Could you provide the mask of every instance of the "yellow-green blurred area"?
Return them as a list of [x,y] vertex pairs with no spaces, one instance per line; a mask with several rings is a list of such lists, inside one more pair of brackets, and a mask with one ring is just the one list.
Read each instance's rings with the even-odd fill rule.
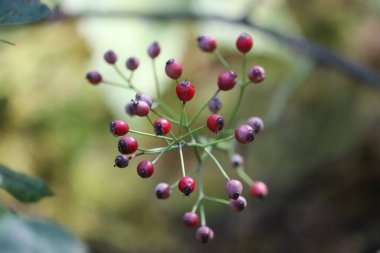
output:
[[[0,38],[13,42],[15,46],[0,43],[0,163],[18,171],[44,179],[56,195],[34,204],[22,204],[0,191],[0,201],[25,217],[51,219],[67,228],[88,245],[90,252],[306,252],[377,252],[380,248],[380,83],[374,85],[339,70],[334,66],[316,61],[291,45],[255,28],[232,23],[208,20],[149,19],[149,14],[157,12],[188,12],[204,15],[216,14],[228,18],[249,17],[260,25],[290,36],[302,36],[376,72],[380,71],[380,2],[376,0],[339,0],[197,1],[59,1],[61,11],[55,18],[32,24],[0,27]],[[180,162],[177,151],[169,153],[157,162],[154,174],[150,179],[142,179],[135,173],[139,158],[133,159],[126,169],[113,168],[118,140],[109,133],[108,123],[114,119],[126,120],[132,129],[154,133],[147,120],[128,117],[124,111],[125,104],[133,98],[134,93],[116,87],[92,86],[84,79],[88,70],[99,70],[107,80],[122,82],[112,68],[103,61],[102,54],[109,49],[114,49],[119,55],[118,65],[127,73],[123,63],[130,55],[140,58],[140,65],[134,76],[136,87],[155,97],[152,67],[145,50],[152,41],[161,43],[162,53],[157,60],[160,81],[164,100],[179,112],[180,104],[175,94],[174,83],[164,75],[164,63],[170,58],[180,59],[185,69],[182,77],[194,81],[197,91],[195,98],[185,106],[192,116],[215,93],[217,76],[224,68],[213,55],[201,52],[195,43],[198,34],[209,34],[217,39],[220,52],[241,77],[242,58],[235,48],[235,39],[242,31],[253,35],[256,44],[248,57],[249,65],[259,64],[266,68],[267,79],[261,84],[250,86],[244,96],[236,125],[251,116],[263,117],[266,127],[249,146],[237,146],[238,151],[245,155],[247,173],[254,179],[266,182],[269,188],[269,196],[261,201],[250,199],[247,186],[244,192],[249,206],[241,213],[234,213],[228,206],[206,202],[207,225],[214,229],[215,239],[207,245],[201,245],[194,238],[195,230],[185,229],[181,220],[183,214],[191,209],[199,192],[185,198],[176,188],[168,201],[157,200],[153,191],[156,184],[162,181],[173,183],[181,176]],[[225,198],[225,180],[211,161],[204,164],[204,188],[208,194]],[[223,104],[221,114],[230,115],[239,90],[221,93]],[[141,147],[148,148],[159,147],[166,144],[159,139],[137,136]],[[236,177],[225,154],[214,152],[231,176]],[[189,170],[196,164],[192,151],[185,150],[185,165]],[[209,114],[206,110],[195,124],[203,124]],[[125,10],[126,15],[95,15]],[[142,17],[127,14],[130,12],[144,13]],[[47,2],[52,8],[56,2]]]

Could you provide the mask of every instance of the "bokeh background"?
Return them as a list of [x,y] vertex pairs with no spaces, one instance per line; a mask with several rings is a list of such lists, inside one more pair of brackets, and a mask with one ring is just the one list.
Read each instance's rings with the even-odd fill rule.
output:
[[[44,179],[56,195],[35,204],[22,204],[0,191],[0,201],[25,216],[52,220],[67,228],[88,245],[89,252],[121,253],[126,252],[376,252],[380,249],[380,80],[370,82],[363,76],[354,75],[352,68],[342,72],[342,64],[321,60],[325,54],[339,54],[347,62],[353,62],[380,75],[380,0],[254,0],[223,1],[209,0],[179,1],[107,1],[63,0],[58,2],[43,1],[53,8],[60,4],[54,17],[34,24],[0,27],[0,38],[14,42],[16,46],[0,44],[0,162],[18,171]],[[135,172],[136,160],[123,170],[113,169],[113,160],[117,153],[117,140],[108,133],[108,121],[118,118],[132,122],[124,111],[124,106],[134,96],[131,92],[101,85],[95,88],[86,82],[85,75],[88,70],[97,69],[110,80],[121,81],[109,65],[103,62],[102,55],[108,48],[118,52],[121,67],[128,56],[137,56],[141,63],[134,80],[138,87],[153,95],[154,87],[151,65],[145,50],[152,41],[158,41],[163,49],[158,61],[160,82],[164,91],[164,98],[175,109],[179,109],[172,83],[163,72],[165,60],[174,57],[184,63],[184,77],[196,82],[199,91],[192,105],[195,112],[215,89],[217,75],[224,69],[213,56],[203,53],[197,48],[195,38],[200,34],[210,34],[218,40],[219,50],[240,74],[241,58],[234,47],[235,39],[242,32],[248,32],[254,37],[255,45],[248,62],[264,66],[267,72],[267,80],[262,84],[249,88],[242,102],[240,120],[255,115],[265,118],[266,128],[252,145],[239,149],[246,157],[246,169],[253,178],[265,181],[271,193],[262,201],[250,199],[246,210],[238,214],[219,204],[207,203],[206,210],[208,225],[214,229],[215,239],[207,245],[200,245],[194,238],[194,231],[183,228],[181,217],[194,203],[196,197],[184,198],[177,192],[167,201],[158,201],[152,191],[158,181],[174,181],[180,176],[179,157],[171,154],[159,161],[154,177],[147,180],[140,179]],[[213,164],[206,163],[205,190],[224,197],[223,177],[215,173]],[[312,57],[304,47],[274,36],[268,30],[295,38],[302,37],[325,48]],[[184,20],[172,14],[185,12],[200,15],[217,15],[228,20]],[[222,94],[223,106],[222,113],[228,113],[237,96],[236,92]],[[133,129],[151,131],[145,120],[133,119]],[[238,22],[229,22],[246,16],[261,27],[248,26]],[[154,147],[158,142],[140,137],[142,147]],[[168,13],[166,19],[152,19],[152,13]],[[186,164],[194,164],[192,153],[185,153]],[[228,158],[218,154],[223,163],[228,164]],[[198,122],[203,122],[207,113]]]

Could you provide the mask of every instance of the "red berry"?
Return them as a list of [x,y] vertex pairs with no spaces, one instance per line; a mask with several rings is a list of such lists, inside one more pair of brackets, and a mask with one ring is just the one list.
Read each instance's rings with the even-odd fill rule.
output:
[[217,133],[223,129],[224,125],[224,120],[222,116],[218,114],[214,114],[210,116],[207,121],[207,126],[211,132]]
[[245,144],[252,142],[254,139],[254,130],[248,125],[242,125],[235,129],[235,136],[236,140],[240,143]]
[[260,66],[256,65],[251,67],[250,67],[248,71],[248,78],[254,83],[261,83],[265,78],[265,69]]
[[125,154],[129,154],[133,153],[137,150],[138,146],[138,143],[133,137],[129,136],[123,136],[125,137],[121,137],[118,142],[118,149],[120,153]]
[[251,117],[247,120],[246,124],[252,127],[255,133],[255,134],[260,132],[260,131],[264,129],[264,124],[262,119],[258,117]]
[[129,163],[129,159],[128,156],[124,155],[119,155],[115,158],[115,162],[114,167],[117,166],[115,167],[123,168],[127,167]]
[[241,182],[239,180],[231,179],[233,180],[228,180],[226,184],[226,190],[228,197],[232,199],[236,199],[239,197],[243,190],[243,186]]
[[155,193],[157,198],[160,199],[166,199],[170,197],[172,191],[170,185],[166,183],[159,183],[155,188]]
[[195,180],[193,178],[186,176],[184,177],[182,177],[178,183],[178,186],[179,190],[187,196],[194,191],[196,184]]
[[134,105],[135,107],[135,112],[137,116],[143,117],[148,115],[150,111],[150,107],[148,103],[142,100],[138,101],[135,101]]
[[252,197],[257,198],[264,198],[268,193],[268,189],[265,183],[264,183],[260,181],[255,181],[250,187],[250,193]]
[[160,51],[160,47],[158,43],[159,42],[154,42],[149,46],[147,51],[149,56],[153,59],[157,57],[159,55]]
[[197,214],[193,212],[186,212],[183,217],[182,219],[185,226],[189,228],[194,228],[199,222],[199,218]]
[[218,83],[217,81],[220,90],[222,90],[226,91],[232,89],[236,84],[236,80],[237,76],[235,72],[231,71],[227,71],[222,73],[218,76]]
[[126,66],[129,70],[133,71],[137,69],[139,65],[139,61],[138,58],[134,57],[129,57],[131,58],[128,58],[126,62]]
[[102,80],[102,77],[100,73],[96,71],[91,71],[86,74],[87,81],[88,80],[91,84],[95,85],[99,84]]
[[154,130],[157,135],[165,135],[169,133],[171,129],[171,127],[170,123],[167,119],[163,118],[158,118],[154,123]]
[[126,122],[119,120],[114,120],[113,122],[112,120],[109,126],[110,128],[110,132],[115,136],[122,136],[128,133],[129,131],[129,126]]
[[111,50],[109,50],[105,52],[104,57],[105,61],[110,64],[115,64],[117,60],[117,56],[115,52]]
[[196,239],[202,243],[206,243],[214,238],[214,234],[213,230],[206,226],[202,226],[198,228],[196,232]]
[[182,65],[179,61],[174,59],[171,59],[166,62],[165,71],[166,75],[172,79],[176,80],[177,79],[181,76],[182,72]]
[[236,199],[231,199],[230,202],[230,206],[234,211],[239,212],[243,211],[247,205],[247,201],[246,200],[243,196],[240,196]]
[[192,99],[195,93],[195,88],[193,84],[189,81],[185,80],[186,81],[181,81],[176,87],[176,92],[178,97],[181,101],[186,102]]
[[237,38],[236,42],[236,46],[239,51],[244,54],[250,51],[253,45],[253,41],[252,37],[248,34],[247,33],[243,33]]
[[144,178],[148,178],[153,174],[154,170],[154,166],[151,162],[147,160],[144,160],[140,162],[137,167],[137,172],[140,177]]
[[207,35],[202,35],[197,38],[198,46],[202,51],[210,53],[214,51],[215,50],[217,46],[216,41],[215,39]]

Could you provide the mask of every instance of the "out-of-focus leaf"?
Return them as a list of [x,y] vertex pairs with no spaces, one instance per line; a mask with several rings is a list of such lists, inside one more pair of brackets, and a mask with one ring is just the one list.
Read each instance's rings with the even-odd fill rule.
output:
[[53,195],[53,194],[44,181],[37,178],[35,178],[19,173],[17,173],[2,165],[0,165],[0,187],[5,190],[17,199],[23,202],[35,202],[39,200],[44,197]]
[[0,0],[0,24],[15,24],[28,23],[38,21],[51,15],[51,11],[45,4],[41,4],[39,0]]
[[1,253],[69,253],[84,253],[88,251],[85,245],[74,237],[71,233],[58,225],[47,221],[37,220],[26,220],[10,215],[4,215],[0,220],[0,248]]
[[8,213],[8,211],[6,207],[2,204],[0,202],[0,219],[4,214]]

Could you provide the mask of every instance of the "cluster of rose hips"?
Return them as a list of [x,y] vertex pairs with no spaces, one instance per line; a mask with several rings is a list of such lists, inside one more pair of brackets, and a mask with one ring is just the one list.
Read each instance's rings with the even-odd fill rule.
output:
[[[126,77],[116,64],[118,59],[116,53],[110,49],[104,54],[104,58],[107,63],[113,66],[125,83],[121,84],[104,80],[101,74],[96,71],[88,72],[86,77],[91,84],[96,85],[102,83],[136,91],[135,97],[126,104],[125,111],[130,116],[146,117],[153,128],[151,134],[130,129],[129,124],[121,120],[115,120],[110,123],[110,130],[113,135],[119,137],[118,144],[119,155],[115,158],[115,166],[121,168],[127,167],[131,159],[146,154],[158,154],[154,160],[141,160],[137,166],[137,174],[142,178],[148,178],[153,175],[156,163],[164,154],[178,149],[181,163],[182,177],[171,184],[164,182],[158,183],[154,190],[157,199],[166,199],[170,197],[173,188],[177,187],[185,196],[189,196],[195,189],[197,184],[199,189],[198,197],[191,211],[185,213],[183,217],[184,224],[190,228],[196,227],[201,219],[201,225],[196,232],[196,237],[201,243],[206,243],[214,237],[214,231],[206,225],[204,202],[209,201],[228,205],[235,211],[239,212],[245,209],[247,202],[242,195],[243,185],[239,180],[230,178],[217,158],[212,154],[213,150],[225,152],[230,156],[230,166],[235,170],[237,175],[250,187],[250,195],[255,198],[264,198],[268,192],[267,187],[262,181],[253,181],[244,170],[244,160],[242,156],[235,153],[235,142],[243,144],[251,143],[255,137],[264,127],[263,121],[258,117],[251,117],[244,123],[233,129],[242,96],[246,87],[255,84],[261,83],[265,77],[265,72],[263,68],[257,65],[246,68],[246,55],[251,49],[253,45],[253,39],[249,34],[243,33],[236,39],[236,47],[242,55],[243,61],[242,75],[240,79],[218,52],[216,40],[208,35],[201,36],[197,39],[198,47],[204,52],[214,54],[227,70],[219,74],[217,81],[216,91],[194,116],[189,119],[184,106],[195,96],[196,86],[188,79],[179,81],[182,73],[182,65],[177,59],[168,59],[164,69],[167,76],[176,82],[176,94],[181,103],[181,110],[177,113],[161,99],[155,64],[155,58],[159,56],[161,50],[159,44],[155,42],[150,45],[147,52],[153,63],[153,73],[155,77],[156,95],[154,99],[139,90],[132,82],[133,73],[139,67],[139,60],[135,57],[128,58],[125,63],[126,67],[129,71],[129,77]],[[220,172],[226,179],[226,191],[228,199],[214,197],[204,194],[202,178],[202,163],[207,158],[211,158]],[[240,95],[230,116],[229,121],[225,121],[224,117],[218,113],[222,106],[222,100],[217,96],[219,92],[224,92],[232,89],[236,86],[240,87]],[[145,149],[139,148],[138,141],[127,133],[154,137],[165,142],[164,146],[151,149]],[[198,165],[192,170],[186,170],[182,149],[193,149]],[[211,114],[205,122],[194,129],[193,124],[207,106]],[[211,136],[200,135],[199,132],[206,127],[210,130]],[[172,130],[172,125],[178,125],[177,136]],[[195,173],[197,174],[197,180],[190,176]]]

